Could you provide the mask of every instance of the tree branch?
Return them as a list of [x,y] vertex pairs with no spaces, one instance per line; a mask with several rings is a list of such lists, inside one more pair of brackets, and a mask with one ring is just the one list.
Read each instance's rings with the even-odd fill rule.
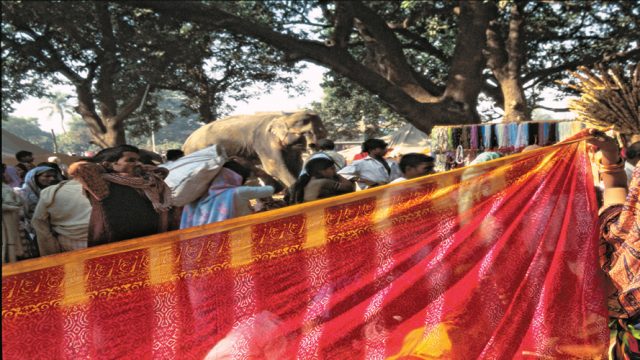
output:
[[543,109],[548,111],[557,112],[568,112],[571,110],[568,108],[554,108],[541,105],[537,105],[533,108],[536,109]]
[[[27,44],[20,44],[13,39],[8,37],[3,37],[3,41],[6,41],[11,44],[15,50],[23,53],[24,54],[33,56],[55,71],[58,71],[70,81],[74,84],[82,83],[83,78],[75,72],[62,61],[60,56],[56,50],[49,42],[47,38],[43,36],[40,36],[32,29],[20,23],[15,27],[19,30],[31,36],[34,40]],[[41,49],[46,49],[50,54],[50,56],[46,56]]]
[[100,109],[101,115],[105,118],[111,118],[117,114],[117,103],[113,91],[113,76],[117,70],[118,63],[115,55],[117,51],[116,43],[113,32],[113,28],[111,22],[111,15],[108,10],[109,2],[99,2],[95,3],[96,13],[96,19],[98,23],[102,40],[101,44],[102,52],[100,62],[100,72],[96,86],[98,90],[98,98],[100,105]]
[[107,132],[105,124],[95,110],[95,106],[92,92],[91,91],[91,81],[86,81],[76,85],[76,92],[78,100],[78,105],[75,109],[82,117],[89,126],[91,130],[94,134],[103,134]]
[[445,63],[445,64],[449,64],[451,57],[445,53],[441,50],[432,45],[427,39],[405,28],[395,28],[394,31],[399,34],[412,41],[413,46],[414,44],[414,49],[424,51]]
[[575,70],[579,66],[591,66],[597,63],[605,63],[615,61],[630,59],[640,59],[640,48],[636,48],[631,50],[607,55],[586,57],[578,60],[568,62],[557,66],[546,68],[531,72],[524,77],[523,82],[528,82],[534,80],[536,83],[541,81],[547,77],[560,72],[568,70]]
[[347,45],[351,34],[353,30],[354,20],[352,13],[348,5],[347,7],[344,2],[337,2],[336,5],[334,25],[334,30],[330,42],[326,45],[332,46],[334,45],[344,49]]
[[221,10],[209,3],[205,4],[198,2],[160,2],[159,1],[131,1],[126,4],[135,7],[151,9],[162,15],[198,24],[204,29],[218,29],[223,28],[231,32],[253,37],[266,43],[284,52],[293,58],[303,59],[329,68],[339,74],[348,78],[379,97],[399,114],[410,120],[416,127],[428,133],[436,122],[443,124],[464,121],[471,121],[476,118],[469,115],[469,109],[460,109],[460,106],[452,106],[450,101],[430,103],[422,103],[417,101],[400,88],[360,63],[346,50],[336,47],[328,47],[316,41],[304,40],[288,35],[277,32],[263,25],[239,17]]
[[[146,88],[142,86],[136,93],[136,94],[128,103],[123,106],[116,116],[112,118],[113,124],[117,124],[121,123],[139,107],[143,98]],[[152,89],[150,87],[149,92],[152,92]]]
[[[435,96],[424,89],[416,80],[413,76],[413,70],[409,65],[403,51],[401,43],[385,21],[372,10],[358,1],[351,1],[343,3],[349,6],[350,10],[359,21],[355,24],[367,46],[376,56],[377,72],[384,77],[393,83],[399,86],[412,97],[421,102],[432,102],[436,100]],[[431,88],[436,87],[433,83]]]

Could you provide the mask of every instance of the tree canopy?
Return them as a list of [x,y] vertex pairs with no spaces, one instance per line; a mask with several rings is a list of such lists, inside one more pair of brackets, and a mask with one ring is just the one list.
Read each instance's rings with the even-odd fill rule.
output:
[[330,1],[252,2],[238,9],[224,3],[132,1],[131,5],[155,11],[159,14],[212,29],[219,29],[256,38],[284,52],[290,61],[306,60],[322,65],[370,92],[420,129],[428,132],[434,124],[478,122],[476,107],[479,94],[483,93],[503,109],[507,120],[523,120],[529,117],[532,104],[526,99],[535,100],[543,89],[555,86],[553,81],[565,75],[563,71],[598,62],[637,60],[640,54],[638,47],[640,6],[634,1],[534,1],[520,0],[498,1],[394,1]]
[[120,3],[90,1],[86,2],[2,2],[3,115],[13,103],[29,96],[46,96],[46,88],[42,84],[70,84],[75,87],[78,105],[75,109],[87,124],[95,144],[103,146],[125,143],[125,123],[140,107],[143,100],[154,101],[153,93],[162,89],[177,90],[187,95],[184,105],[199,112],[201,121],[208,122],[226,110],[222,100],[225,95],[240,99],[253,95],[245,90],[247,84],[257,82],[283,82],[288,84],[299,69],[281,66],[276,51],[255,40],[239,35],[200,29],[199,24],[189,24],[142,9],[134,9]]
[[[477,107],[480,95],[494,102],[504,113],[505,120],[526,120],[547,89],[558,89],[555,82],[580,65],[589,66],[599,62],[631,62],[640,59],[640,4],[636,1],[573,0],[559,1],[516,0],[456,1],[344,1],[306,0],[299,1],[181,2],[145,1],[113,2],[3,2],[3,114],[12,102],[30,95],[43,95],[42,82],[74,84],[78,98],[77,111],[88,125],[95,142],[103,146],[124,142],[124,119],[131,119],[141,105],[147,119],[153,116],[159,89],[177,91],[185,95],[184,105],[197,112],[203,121],[210,121],[224,112],[223,96],[247,97],[246,87],[255,81],[290,83],[296,72],[293,65],[301,61],[313,62],[332,70],[325,82],[327,95],[349,92],[355,100],[353,111],[363,110],[356,103],[366,100],[381,103],[426,133],[435,125],[479,122]],[[338,117],[342,109],[328,103],[323,107]]]

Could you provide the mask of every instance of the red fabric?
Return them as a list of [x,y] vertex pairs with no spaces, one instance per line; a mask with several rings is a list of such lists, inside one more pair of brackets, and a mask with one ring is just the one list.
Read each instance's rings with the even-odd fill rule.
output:
[[368,152],[363,152],[356,154],[353,159],[353,161],[360,160],[366,158],[368,156]]
[[598,263],[597,207],[584,142],[540,149],[445,173],[215,224],[11,265],[3,267],[3,359],[87,358],[298,359],[429,359],[595,358],[606,355],[608,336],[605,298]]

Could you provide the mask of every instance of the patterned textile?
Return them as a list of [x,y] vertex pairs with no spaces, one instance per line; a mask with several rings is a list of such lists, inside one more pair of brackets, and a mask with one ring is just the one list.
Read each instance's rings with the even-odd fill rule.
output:
[[598,265],[598,218],[592,177],[584,141],[543,148],[444,173],[198,227],[49,257],[4,266],[2,282],[2,350],[4,359],[88,358],[285,359],[502,359],[525,358],[556,359],[592,359],[606,356],[609,336],[602,275]]
[[613,316],[625,318],[640,316],[640,202],[639,198],[640,188],[640,168],[635,168],[625,204],[615,205],[604,210],[600,216],[601,235],[600,244],[600,256],[602,269],[608,273],[616,289],[610,298],[610,311]]

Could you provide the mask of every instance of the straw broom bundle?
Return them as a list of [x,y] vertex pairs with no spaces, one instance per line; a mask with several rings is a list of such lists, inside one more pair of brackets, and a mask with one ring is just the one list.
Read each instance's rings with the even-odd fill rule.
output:
[[630,67],[628,78],[620,66],[615,66],[608,70],[601,65],[595,67],[599,75],[584,67],[578,67],[579,72],[570,72],[580,82],[576,85],[564,84],[581,93],[581,98],[570,102],[569,109],[578,114],[578,120],[601,127],[608,127],[613,126],[617,132],[629,134],[640,134],[640,63]]

